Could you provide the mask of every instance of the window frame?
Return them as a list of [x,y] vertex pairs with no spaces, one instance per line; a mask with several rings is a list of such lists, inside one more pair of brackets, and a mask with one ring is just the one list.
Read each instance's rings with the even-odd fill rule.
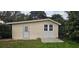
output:
[[49,31],[53,31],[53,25],[51,23],[49,26]]
[[48,31],[48,25],[46,24],[44,24],[44,31]]

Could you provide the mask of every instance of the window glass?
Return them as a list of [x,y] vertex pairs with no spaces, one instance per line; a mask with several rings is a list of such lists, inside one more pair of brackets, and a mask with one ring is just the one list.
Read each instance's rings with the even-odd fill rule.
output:
[[49,25],[49,31],[53,31],[53,25]]
[[48,25],[44,25],[44,31],[48,31]]
[[26,25],[25,27],[25,32],[29,31],[28,30],[28,27]]

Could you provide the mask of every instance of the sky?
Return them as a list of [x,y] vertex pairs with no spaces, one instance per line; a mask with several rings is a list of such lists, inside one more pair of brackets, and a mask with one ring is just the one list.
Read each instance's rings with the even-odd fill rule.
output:
[[51,17],[51,16],[55,14],[59,14],[63,16],[62,17],[65,19],[68,19],[68,16],[66,12],[62,11],[46,11],[47,16]]
[[[47,16],[50,17],[55,14],[59,14],[62,15],[63,18],[67,20],[68,18],[67,19],[68,16],[66,12],[62,11],[45,11]],[[30,11],[22,11],[22,13],[29,14]]]

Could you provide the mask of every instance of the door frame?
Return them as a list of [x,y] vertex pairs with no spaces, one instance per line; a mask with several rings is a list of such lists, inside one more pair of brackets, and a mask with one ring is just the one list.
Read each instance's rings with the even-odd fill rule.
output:
[[42,32],[44,33],[43,36],[44,39],[53,38],[53,31],[50,31],[49,29],[49,25],[52,25],[50,24],[45,24],[43,25],[48,25],[47,30],[47,31]]
[[[22,36],[23,34],[23,39],[25,40],[29,40],[30,39],[30,35],[29,26],[28,27],[26,24],[24,25],[23,26],[23,32]],[[25,27],[27,26],[28,28],[28,30],[29,31],[25,32]],[[29,34],[26,36],[28,37],[25,37],[25,33]]]

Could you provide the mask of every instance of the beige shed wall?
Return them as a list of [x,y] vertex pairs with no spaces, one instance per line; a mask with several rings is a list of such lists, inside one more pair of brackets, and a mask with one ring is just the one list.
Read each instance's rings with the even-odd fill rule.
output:
[[53,29],[52,34],[53,38],[58,38],[58,25],[49,21],[45,21],[43,22],[38,22],[34,23],[20,24],[12,25],[12,38],[15,39],[23,39],[23,26],[28,26],[29,28],[30,35],[29,38],[30,39],[43,38],[44,38],[44,24],[52,24],[53,25]]
[[15,39],[19,40],[17,39],[23,39],[22,34],[22,25],[20,24],[16,24],[18,25],[12,25],[12,39],[17,40]]

